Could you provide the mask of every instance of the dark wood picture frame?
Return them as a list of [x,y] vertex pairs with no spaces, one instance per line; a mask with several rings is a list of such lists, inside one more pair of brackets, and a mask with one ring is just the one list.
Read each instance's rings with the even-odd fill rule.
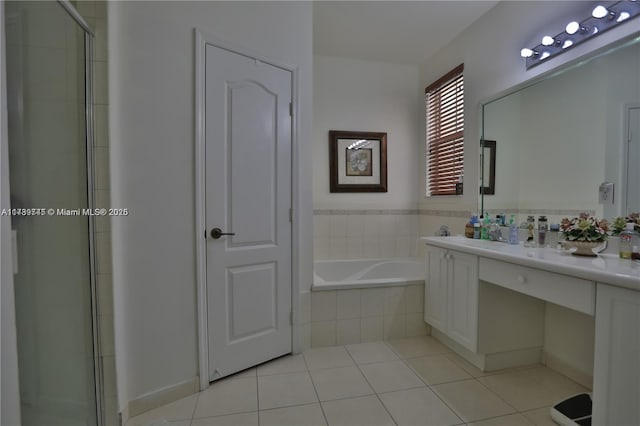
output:
[[[482,140],[481,143],[481,168],[482,184],[480,188],[480,194],[487,195],[495,195],[495,179],[496,157],[496,141],[492,140]],[[486,156],[488,156],[489,165],[488,170],[485,170],[487,160]]]
[[[343,192],[387,192],[387,133],[377,132],[351,131],[329,130],[329,154],[330,192],[334,193]],[[341,155],[342,150],[345,150],[345,142],[350,140],[356,141],[377,141],[379,145],[379,156],[373,156],[371,166],[374,170],[371,176],[356,176],[352,175],[345,179],[347,175],[347,161],[344,161],[347,154]],[[347,183],[343,182],[346,180],[350,181]]]

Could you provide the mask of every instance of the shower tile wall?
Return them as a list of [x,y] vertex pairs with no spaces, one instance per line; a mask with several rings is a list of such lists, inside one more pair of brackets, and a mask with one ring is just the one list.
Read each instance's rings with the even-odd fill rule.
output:
[[[94,69],[94,125],[95,141],[94,150],[95,178],[95,200],[97,208],[110,208],[110,195],[108,113],[107,45],[107,5],[105,1],[78,1],[72,3],[94,31],[95,39],[93,63]],[[100,337],[100,359],[102,363],[104,398],[105,426],[119,426],[117,399],[114,344],[111,236],[110,217],[98,217],[96,221],[96,253],[99,331]]]

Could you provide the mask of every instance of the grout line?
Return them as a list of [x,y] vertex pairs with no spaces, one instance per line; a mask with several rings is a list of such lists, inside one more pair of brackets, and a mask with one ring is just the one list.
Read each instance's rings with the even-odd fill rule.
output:
[[326,425],[329,425],[329,423],[321,401],[320,400],[313,378],[311,374],[311,371],[308,366],[307,361],[305,357],[303,351],[302,356],[303,360],[307,369],[307,375],[308,373],[315,393],[318,400],[318,403],[321,409],[322,414]]
[[257,373],[258,371],[257,365],[255,368],[256,398],[256,402],[257,412],[256,410],[257,422],[258,426],[260,426],[260,413],[259,392],[259,377]]
[[[360,366],[355,360],[349,351],[348,351],[345,346],[345,350],[356,366],[356,367],[367,383],[374,393],[375,396],[396,426],[398,425],[397,421],[389,411],[385,404],[384,403],[381,399],[378,393],[370,382],[364,373],[361,369]],[[369,365],[371,364],[366,364]]]

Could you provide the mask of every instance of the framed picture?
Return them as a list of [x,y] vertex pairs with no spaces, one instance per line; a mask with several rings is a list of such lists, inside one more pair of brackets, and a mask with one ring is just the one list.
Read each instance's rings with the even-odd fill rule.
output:
[[387,133],[329,130],[330,192],[387,192]]

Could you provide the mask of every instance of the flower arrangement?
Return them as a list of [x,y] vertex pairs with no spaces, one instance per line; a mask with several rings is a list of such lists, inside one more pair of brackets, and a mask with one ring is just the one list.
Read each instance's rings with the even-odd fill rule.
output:
[[571,219],[565,218],[561,220],[560,228],[563,233],[566,240],[571,241],[602,242],[607,239],[609,230],[609,224],[605,219],[599,220],[585,213],[581,213],[579,217]]
[[626,229],[626,224],[630,222],[634,224],[634,228],[636,232],[640,232],[640,213],[631,213],[626,217],[616,217],[612,224],[611,235],[616,236]]

